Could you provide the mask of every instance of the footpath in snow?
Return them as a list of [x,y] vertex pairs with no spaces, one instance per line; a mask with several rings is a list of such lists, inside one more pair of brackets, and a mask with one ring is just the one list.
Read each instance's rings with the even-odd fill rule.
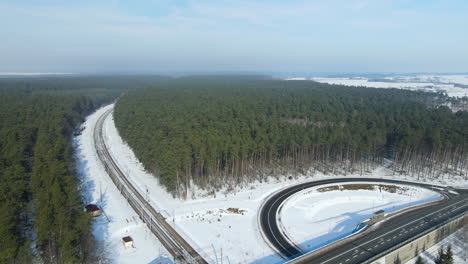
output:
[[[221,191],[211,195],[195,189],[191,189],[188,200],[174,199],[152,174],[146,172],[127,144],[123,142],[116,128],[111,114],[104,122],[104,138],[111,154],[132,182],[157,210],[161,212],[180,234],[211,263],[279,263],[284,262],[268,245],[262,238],[257,222],[259,208],[266,197],[278,190],[292,184],[339,176],[328,176],[318,173],[300,176],[285,175],[281,177],[270,177],[266,183],[255,182],[243,188],[239,188],[229,193]],[[115,263],[157,263],[161,255],[168,254],[165,250],[120,194],[104,170],[96,155],[93,143],[93,129],[98,117],[114,105],[109,105],[90,115],[84,124],[86,128],[81,135],[75,139],[76,155],[82,177],[86,202],[96,203],[103,208],[109,220],[100,216],[94,224],[94,235],[105,244],[109,255]],[[417,181],[413,178],[392,176],[392,172],[382,166],[371,173],[360,176]],[[460,178],[422,179],[420,181],[444,185],[457,183],[468,186],[467,182]],[[135,248],[128,250],[124,249],[121,238],[130,234],[135,240]],[[339,230],[341,222],[335,220],[325,224],[328,230]],[[305,212],[297,211],[296,215],[300,218],[310,219]],[[358,214],[361,209],[348,211],[349,214]],[[313,237],[315,233],[303,234],[303,238],[308,236]],[[347,177],[358,177],[361,175],[347,175]]]

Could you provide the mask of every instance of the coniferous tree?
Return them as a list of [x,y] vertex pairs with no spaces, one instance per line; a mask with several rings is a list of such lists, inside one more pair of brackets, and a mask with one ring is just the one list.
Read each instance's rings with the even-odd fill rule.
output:
[[419,255],[415,263],[416,264],[424,264],[424,263],[421,257]]
[[444,260],[444,264],[453,264],[454,262],[453,258],[453,254],[452,250],[451,245],[448,245],[447,249],[445,253]]
[[[26,79],[0,78],[0,259],[0,263],[93,263],[102,261],[91,233],[90,218],[83,211],[83,203],[79,183],[76,177],[72,157],[71,137],[77,125],[82,122],[85,116],[105,102],[110,102],[126,89],[132,87],[157,83],[160,78],[152,77],[133,78],[127,77],[48,78]],[[32,241],[37,248],[32,249]]]
[[353,88],[309,82],[292,82],[240,77],[188,77],[174,80],[155,87],[131,91],[125,95],[117,102],[114,112],[115,123],[122,137],[131,147],[146,169],[154,173],[173,194],[181,196],[187,193],[192,183],[208,191],[215,191],[227,185],[232,188],[255,180],[262,181],[269,175],[305,173],[309,171],[320,171],[324,173],[347,174],[351,172],[365,174],[388,158],[393,158],[393,169],[395,174],[411,174],[420,177],[435,177],[439,174],[459,175],[468,173],[468,113],[460,112],[454,113],[442,104],[447,101],[443,95],[390,89]]
[[438,254],[435,260],[435,264],[444,264],[445,257],[445,253],[443,247],[441,247],[438,252]]

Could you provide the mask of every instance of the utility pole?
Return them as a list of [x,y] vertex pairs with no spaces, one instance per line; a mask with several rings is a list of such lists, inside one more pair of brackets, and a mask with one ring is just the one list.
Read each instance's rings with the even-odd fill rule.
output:
[[100,193],[99,198],[99,202],[98,202],[100,206],[102,203],[102,196],[103,198],[102,193],[102,186],[100,182],[99,185]]
[[219,264],[218,259],[216,252],[216,250],[213,244],[211,244],[211,245],[213,249],[216,261],[217,264]]
[[464,249],[465,247],[464,254],[464,259],[466,263],[468,259],[468,223],[466,223],[462,230],[465,230],[463,231],[462,232],[464,243]]
[[147,185],[145,185],[146,191],[146,201],[149,202],[149,191]]

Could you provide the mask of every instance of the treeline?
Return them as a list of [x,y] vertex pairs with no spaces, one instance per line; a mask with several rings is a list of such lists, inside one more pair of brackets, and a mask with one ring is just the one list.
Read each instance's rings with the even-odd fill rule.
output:
[[152,171],[173,194],[185,196],[193,183],[207,190],[215,190],[228,185],[232,186],[255,180],[264,180],[266,175],[284,174],[292,172],[306,173],[311,170],[317,170],[327,173],[346,173],[369,170],[376,164],[381,164],[384,158],[393,159],[395,173],[404,173],[460,173],[467,170],[468,130],[468,112],[453,112],[443,105],[448,100],[445,95],[393,89],[375,89],[323,84],[307,81],[287,81],[249,78],[217,77],[187,77],[176,79],[156,87],[132,91],[122,97],[116,104],[114,118],[119,132],[132,148],[147,170]]
[[[131,86],[132,80],[126,80],[125,86],[121,77],[114,79],[110,77],[94,77],[94,82],[86,78],[36,78],[16,79],[10,78],[0,79],[0,263],[91,263],[101,261],[102,257],[91,233],[90,217],[83,212],[84,207],[73,160],[71,140],[76,127],[83,121],[84,117],[101,105],[112,101]],[[158,83],[159,78],[154,77],[151,85]]]

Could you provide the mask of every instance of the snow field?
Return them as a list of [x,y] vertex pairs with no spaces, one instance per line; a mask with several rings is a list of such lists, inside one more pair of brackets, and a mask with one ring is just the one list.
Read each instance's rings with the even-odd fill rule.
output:
[[[438,90],[442,90],[446,91],[447,95],[453,97],[462,97],[468,95],[468,88],[457,87],[456,85],[468,85],[468,75],[420,75],[418,76],[401,76],[387,77],[383,78],[392,82],[380,81],[371,81],[367,78],[363,77],[355,78],[310,78],[310,80],[325,83],[352,86],[360,86],[378,88],[393,88],[413,90],[420,90],[428,92],[437,92]],[[290,80],[295,80],[304,79],[306,78],[291,78]]]
[[[438,193],[427,189],[406,185],[400,185],[380,183],[353,182],[342,184],[329,184],[307,189],[292,196],[283,203],[281,211],[276,217],[281,220],[282,230],[293,242],[305,251],[312,251],[332,242],[351,235],[359,223],[372,217],[373,213],[379,210],[383,210],[387,213],[395,212],[402,209],[428,202],[437,200],[443,197]],[[340,189],[343,187],[359,186],[357,185],[373,186],[373,190],[362,189],[352,190]],[[379,185],[398,187],[394,193],[384,188],[379,189]],[[333,187],[339,187],[340,190],[334,190]]]
[[[190,191],[187,200],[175,199],[159,183],[156,177],[144,171],[143,167],[127,144],[123,142],[116,129],[111,115],[104,123],[104,138],[111,154],[132,182],[158,211],[162,213],[170,224],[197,250],[211,263],[237,263],[279,263],[284,262],[267,244],[262,238],[257,222],[259,209],[265,198],[278,190],[287,186],[313,180],[342,177],[310,172],[306,175],[285,175],[268,178],[267,182],[254,182],[245,186],[239,186],[232,192],[228,193],[224,190],[218,192],[214,195],[207,195],[206,191],[199,190],[194,186]],[[161,245],[144,224],[136,223],[139,219],[120,194],[104,170],[96,155],[93,144],[93,127],[99,116],[114,105],[110,105],[100,109],[87,118],[83,134],[76,139],[77,158],[84,183],[87,201],[99,203],[100,192],[105,199],[100,204],[112,221],[108,223],[95,222],[94,233],[99,240],[106,244],[115,263],[156,263]],[[468,181],[460,177],[443,177],[438,179],[403,177],[395,175],[383,165],[367,175],[349,174],[345,177],[371,177],[395,179],[444,185],[468,186]],[[133,227],[130,232],[135,241],[136,250],[131,252],[124,250],[120,238],[126,234],[129,226]],[[135,215],[136,222],[131,223],[125,221]],[[161,254],[167,254],[162,246]]]
[[[168,255],[165,249],[145,225],[123,197],[105,171],[97,156],[94,146],[93,134],[94,126],[99,116],[112,106],[106,106],[88,117],[83,126],[86,127],[81,134],[74,139],[75,151],[75,155],[78,170],[84,191],[84,202],[97,204],[104,212],[101,216],[94,218],[93,227],[93,234],[98,241],[102,243],[105,255],[114,263],[156,263],[157,260],[166,259],[161,255]],[[125,249],[121,239],[126,236],[131,236],[134,241],[134,249]]]

